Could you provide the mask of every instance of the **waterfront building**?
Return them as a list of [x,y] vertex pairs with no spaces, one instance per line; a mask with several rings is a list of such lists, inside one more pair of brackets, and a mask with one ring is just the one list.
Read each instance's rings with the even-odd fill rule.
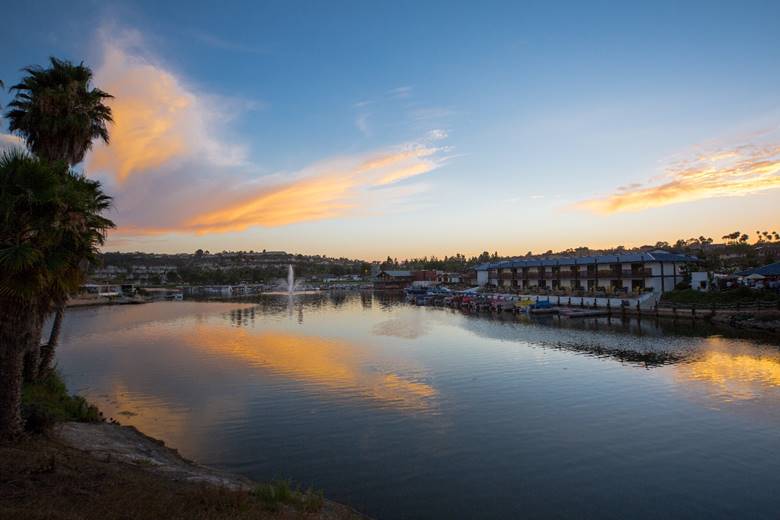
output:
[[447,284],[458,284],[462,283],[462,275],[459,273],[452,272],[436,271],[436,281],[440,283]]
[[381,270],[373,280],[374,289],[381,290],[401,290],[412,285],[426,285],[437,282],[436,271],[428,270],[420,270],[416,271],[404,270]]
[[518,291],[547,291],[629,293],[654,292],[661,293],[673,290],[676,285],[684,279],[688,265],[699,260],[694,256],[672,253],[660,249],[652,252],[576,257],[561,257],[538,259],[520,259],[482,264],[476,268],[478,286],[486,285]]
[[373,282],[374,289],[381,290],[401,290],[409,286],[414,280],[412,271],[406,270],[381,270],[376,276]]

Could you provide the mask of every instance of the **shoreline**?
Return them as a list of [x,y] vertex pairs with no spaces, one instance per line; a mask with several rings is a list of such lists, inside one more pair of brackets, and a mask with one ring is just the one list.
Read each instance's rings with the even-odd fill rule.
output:
[[18,444],[0,445],[0,518],[89,519],[163,518],[172,519],[188,519],[278,518],[282,519],[365,520],[369,518],[351,507],[326,499],[319,493],[291,488],[289,482],[260,483],[243,476],[202,465],[183,457],[177,450],[131,426],[104,421],[100,422],[65,422],[55,425],[49,435],[29,435]]

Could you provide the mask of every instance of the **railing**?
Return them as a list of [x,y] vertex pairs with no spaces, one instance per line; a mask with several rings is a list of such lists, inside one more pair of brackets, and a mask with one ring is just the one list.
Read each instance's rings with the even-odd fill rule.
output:
[[490,274],[491,279],[497,278],[504,279],[530,280],[547,279],[593,279],[597,278],[608,279],[633,278],[643,278],[652,276],[652,270],[647,268],[627,270],[591,270],[571,271],[565,270],[554,272],[533,271],[524,273],[518,271],[517,273],[503,272],[499,274]]

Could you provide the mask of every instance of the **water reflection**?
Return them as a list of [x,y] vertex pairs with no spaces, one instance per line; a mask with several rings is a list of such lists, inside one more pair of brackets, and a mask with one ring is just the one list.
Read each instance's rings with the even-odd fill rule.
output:
[[681,384],[694,386],[705,391],[711,398],[725,402],[731,401],[754,400],[769,397],[780,397],[780,353],[767,349],[758,352],[750,345],[739,345],[719,337],[710,337],[708,341],[708,349],[688,361],[676,367],[675,376]]
[[108,414],[178,447],[186,456],[258,478],[287,477],[318,488],[377,517],[457,518],[497,518],[569,516],[622,518],[697,517],[771,517],[775,510],[780,458],[776,453],[780,433],[780,351],[772,338],[746,338],[702,323],[611,319],[567,320],[469,314],[447,309],[407,306],[391,295],[361,293],[266,296],[250,302],[165,302],[136,306],[81,309],[67,313],[58,363],[71,387],[96,401]]
[[366,350],[346,341],[275,330],[243,330],[233,333],[227,342],[221,328],[208,323],[196,323],[193,331],[192,346],[208,350],[211,355],[237,358],[253,367],[271,372],[311,385],[316,385],[320,390],[354,397],[358,396],[401,409],[419,411],[431,408],[437,393],[432,386],[418,379],[389,369],[376,359],[370,359]]

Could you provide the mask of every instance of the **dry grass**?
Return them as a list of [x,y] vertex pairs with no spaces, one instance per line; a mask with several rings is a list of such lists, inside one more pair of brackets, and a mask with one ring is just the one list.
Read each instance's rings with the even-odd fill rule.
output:
[[0,518],[63,520],[157,519],[294,519],[332,519],[363,518],[348,508],[323,500],[318,496],[285,489],[280,500],[269,499],[269,485],[259,487],[259,492],[234,491],[197,484],[172,481],[137,466],[115,461],[100,461],[82,452],[45,437],[32,437],[16,445],[0,446]]

